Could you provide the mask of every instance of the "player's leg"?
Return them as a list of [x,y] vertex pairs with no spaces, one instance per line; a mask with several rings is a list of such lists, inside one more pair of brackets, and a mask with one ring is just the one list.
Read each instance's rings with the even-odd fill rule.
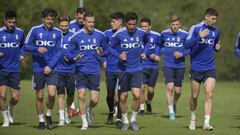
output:
[[43,90],[45,86],[45,77],[43,73],[33,73],[33,76],[32,85],[36,92],[35,91],[36,97],[36,104],[35,104],[39,120],[38,130],[39,129],[43,129],[45,128],[44,121],[45,123],[44,114],[44,92]]
[[150,114],[148,115],[152,114],[152,109],[151,102],[154,96],[154,88],[156,84],[159,72],[158,69],[151,69],[150,72],[150,77],[148,83],[147,90],[148,90],[146,103],[147,109],[147,114]]
[[197,106],[197,100],[199,95],[200,89],[200,85],[202,80],[202,76],[201,72],[194,71],[190,71],[191,87],[191,94],[189,102],[190,104],[190,120],[189,129],[191,130],[195,130],[196,128],[195,122],[196,120],[196,114],[195,114]]
[[48,96],[46,104],[47,106],[46,118],[47,122],[47,128],[51,130],[52,128],[53,130],[52,116],[51,118],[52,114],[52,110],[54,106],[55,102],[56,88],[57,83],[58,79],[58,77],[57,73],[53,72],[51,72],[48,76],[47,74],[46,80],[48,91]]
[[173,68],[168,67],[164,67],[163,70],[165,78],[166,90],[167,88],[166,93],[166,101],[168,106],[169,114],[169,119],[171,120],[175,120],[175,114],[173,109],[173,105],[174,89],[174,76],[175,72]]
[[130,79],[129,77],[129,73],[123,72],[122,71],[119,75],[119,86],[120,88],[118,92],[119,92],[119,104],[122,115],[122,125],[121,130],[126,131],[127,131],[129,127],[128,112],[128,107],[127,102],[128,92],[130,88],[130,82],[129,84]]
[[77,72],[76,77],[76,87],[78,91],[78,105],[80,112],[82,121],[82,125],[81,130],[86,130],[88,128],[88,124],[86,114],[86,105],[85,100],[86,90],[86,86],[88,82],[87,83],[87,78],[84,73],[80,72]]
[[180,69],[175,69],[175,78],[174,87],[175,85],[174,89],[174,93],[173,108],[176,115],[176,106],[177,102],[179,99],[181,95],[182,84],[184,77],[185,72],[185,68],[178,68]]
[[62,73],[58,73],[58,77],[57,88],[58,101],[59,117],[59,122],[58,126],[64,126],[65,122],[64,114],[65,102],[64,98],[65,96],[65,87],[64,74]]
[[9,127],[9,122],[8,115],[7,111],[8,112],[7,108],[6,97],[7,86],[2,84],[2,80],[1,82],[0,91],[0,109],[2,113],[3,118],[3,122],[2,127]]
[[209,120],[210,122],[210,118],[212,110],[212,101],[215,87],[216,81],[216,79],[214,78],[209,77],[209,78],[205,80],[204,84],[205,92],[205,107],[204,105],[205,111],[204,124],[203,129],[206,130],[212,130],[215,129],[211,126]]
[[109,111],[107,120],[107,124],[111,124],[113,123],[114,107],[114,103],[115,89],[117,81],[117,77],[116,74],[110,72],[106,72],[106,79],[107,91],[107,95],[106,100],[108,107]]
[[89,123],[93,123],[94,121],[93,108],[95,108],[97,106],[99,98],[100,86],[100,74],[90,74],[92,75],[88,75],[88,85],[90,92],[90,98],[89,105],[87,109],[87,114],[89,122]]
[[67,106],[65,108],[65,122],[68,124],[70,124],[71,120],[69,116],[70,116],[68,112],[69,112],[70,108],[70,107],[74,101],[75,85],[75,73],[64,73],[66,74],[66,78],[65,80],[66,84],[67,96],[67,104],[66,104]]
[[131,127],[133,131],[137,131],[139,130],[139,126],[138,126],[136,118],[138,110],[139,110],[140,104],[140,94],[142,83],[142,71],[137,71],[139,72],[135,72],[131,73],[130,85],[133,96],[132,109],[131,123]]

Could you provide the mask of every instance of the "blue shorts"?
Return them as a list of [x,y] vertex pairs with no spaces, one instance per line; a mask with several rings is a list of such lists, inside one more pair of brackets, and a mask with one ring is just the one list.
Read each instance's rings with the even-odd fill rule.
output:
[[20,90],[20,73],[18,72],[12,72],[0,71],[0,86],[5,85],[16,90]]
[[152,68],[144,68],[143,73],[143,84],[147,84],[149,86],[154,87],[156,84],[158,77],[159,72],[158,69]]
[[182,82],[184,78],[185,70],[185,68],[177,68],[167,67],[163,67],[163,70],[165,78],[165,84],[170,83],[174,83],[174,86],[181,87],[182,87]]
[[118,72],[106,72],[106,84],[108,93],[115,93],[115,88],[119,85],[117,84],[118,82],[119,74],[121,73]]
[[99,91],[100,91],[100,85],[99,87],[100,81],[100,74],[89,74],[83,73],[78,71],[76,75],[76,87],[77,89],[86,88],[90,90]]
[[75,91],[75,73],[69,73],[57,72],[58,76],[57,89],[57,94],[65,94],[65,89],[66,89],[68,97],[69,96],[73,96]]
[[194,70],[190,70],[190,74],[189,75],[190,79],[195,81],[199,83],[203,82],[203,83],[209,78],[215,78],[216,80],[216,71],[214,70],[198,71]]
[[57,86],[58,76],[56,72],[51,72],[51,73],[47,75],[41,72],[34,72],[33,74],[33,78],[32,82],[33,81],[32,85],[35,90],[41,90],[45,88],[45,82],[48,85],[53,85]]
[[119,75],[119,87],[118,91],[121,92],[126,92],[131,91],[131,88],[141,88],[142,84],[142,71],[138,71],[134,72],[121,72]]

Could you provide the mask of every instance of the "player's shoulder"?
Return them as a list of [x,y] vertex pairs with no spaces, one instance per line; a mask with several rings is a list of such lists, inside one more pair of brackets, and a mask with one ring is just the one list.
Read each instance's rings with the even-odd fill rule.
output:
[[162,35],[166,34],[171,33],[171,29],[170,30],[169,28],[164,30],[161,32],[161,36]]
[[149,32],[153,35],[160,36],[161,34],[159,32],[153,31],[152,30]]
[[179,29],[179,32],[182,34],[186,34],[187,36],[188,32],[182,29]]
[[118,30],[118,31],[114,33],[113,37],[115,37],[122,34],[125,34],[126,30],[127,31],[126,27],[124,27]]

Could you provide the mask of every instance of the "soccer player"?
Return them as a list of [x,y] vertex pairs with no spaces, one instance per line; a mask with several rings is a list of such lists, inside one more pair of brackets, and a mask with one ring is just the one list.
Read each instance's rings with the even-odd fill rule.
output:
[[218,15],[218,11],[212,8],[208,8],[205,12],[203,21],[198,24],[192,26],[189,32],[185,45],[186,48],[190,48],[191,70],[190,68],[191,88],[190,107],[191,115],[189,129],[194,131],[196,128],[195,122],[196,118],[196,114],[195,113],[197,105],[197,99],[199,95],[200,88],[200,84],[203,83],[205,92],[205,103],[204,108],[205,112],[203,129],[209,131],[214,129],[209,123],[212,110],[212,100],[216,82],[216,69],[214,61],[214,51],[219,52],[221,47],[219,37],[220,39],[220,33],[218,28],[214,27],[215,22],[216,23]]
[[[57,64],[55,68],[55,70],[58,74],[57,92],[58,96],[59,112],[59,126],[63,126],[66,122],[68,124],[71,122],[69,118],[68,112],[70,107],[74,100],[75,84],[75,66],[74,61],[72,61],[64,59],[64,57],[61,57]],[[61,48],[65,50],[69,50],[69,45],[71,38],[71,37],[74,33],[69,30],[68,31],[69,25],[69,23],[71,19],[69,16],[62,16],[58,18],[59,27],[62,32],[63,36],[61,47]],[[65,94],[65,90],[66,88],[67,96],[67,106],[65,109],[65,100],[64,102]]]
[[239,58],[240,56],[240,34],[239,32],[237,39],[235,47],[235,53]]
[[42,11],[42,18],[43,24],[36,26],[32,27],[25,41],[25,44],[24,49],[27,51],[32,52],[33,62],[33,87],[36,91],[36,107],[39,120],[39,124],[38,128],[40,129],[44,129],[45,128],[44,121],[45,123],[44,116],[44,104],[43,102],[44,92],[43,90],[45,86],[45,83],[47,83],[48,93],[47,107],[46,118],[47,122],[47,126],[48,130],[53,128],[51,114],[52,110],[54,106],[56,89],[57,82],[58,78],[57,77],[57,73],[53,70],[56,63],[52,62],[54,57],[57,53],[61,46],[61,30],[60,30],[52,25],[57,15],[57,12],[53,9],[47,8]]
[[121,130],[126,131],[127,131],[129,127],[128,112],[127,103],[128,91],[132,91],[133,97],[132,108],[131,127],[134,131],[138,131],[139,127],[136,121],[136,117],[139,110],[140,102],[140,91],[142,83],[142,69],[141,56],[144,60],[146,57],[145,53],[145,48],[143,52],[142,45],[145,45],[147,39],[145,31],[139,28],[137,28],[138,18],[137,14],[133,12],[130,12],[126,14],[125,18],[126,26],[115,33],[111,42],[111,46],[108,48],[111,54],[118,58],[119,58],[118,65],[120,67],[118,67],[121,71],[119,77],[119,88],[118,92],[120,93],[119,100],[122,116],[123,124]]
[[86,9],[82,7],[81,8],[77,8],[76,13],[76,19],[71,21],[69,26],[69,30],[74,31],[72,32],[77,32],[78,31],[84,27],[83,21],[83,17],[86,12]]
[[188,35],[188,33],[180,28],[181,24],[180,23],[180,19],[178,16],[174,15],[170,17],[170,29],[168,29],[164,30],[161,34],[160,43],[159,43],[164,49],[164,55],[163,70],[165,78],[166,90],[167,88],[166,95],[166,99],[169,111],[169,119],[171,120],[175,120],[176,116],[176,104],[181,95],[182,82],[184,78],[185,70],[185,56],[189,54],[189,50],[184,48],[185,44],[185,41]]
[[144,91],[147,90],[147,101],[146,99],[147,112],[146,114],[152,115],[152,109],[151,102],[154,96],[154,89],[158,76],[159,73],[158,68],[158,63],[159,62],[155,61],[155,52],[157,45],[158,47],[158,43],[160,36],[160,34],[156,32],[151,30],[151,20],[148,18],[143,18],[140,20],[140,24],[141,28],[147,32],[147,36],[148,40],[147,44],[149,44],[148,47],[149,47],[146,55],[147,57],[147,59],[143,61],[142,60],[143,68],[143,83],[140,98],[140,112],[138,112],[142,115],[145,115],[144,106],[145,99],[144,98]]
[[[114,99],[116,98],[118,99],[117,89],[116,89],[118,81],[120,70],[118,67],[118,58],[117,58],[109,53],[108,54],[106,57],[107,62],[106,65],[106,79],[107,91],[107,95],[106,99],[109,110],[108,118],[107,120],[107,124],[112,124],[113,122],[113,118],[114,112],[115,114],[117,110],[117,125],[121,124],[121,111],[118,109],[114,109],[114,108],[119,106],[117,101],[116,100],[114,104]],[[110,42],[114,33],[115,33],[123,27],[124,21],[124,14],[120,12],[116,12],[110,15],[111,23],[112,28],[105,31],[104,33],[106,37],[108,43],[111,44]]]
[[[81,8],[77,8],[76,11],[76,19],[71,21],[69,26],[69,30],[75,33],[84,27],[83,21],[83,17],[86,12],[86,9],[82,7]],[[72,117],[74,116],[75,110],[75,103],[73,102],[70,108],[69,112],[69,116]],[[77,115],[80,116],[80,112],[78,107],[77,111]],[[103,59],[102,59],[103,61],[105,60]]]
[[[106,40],[104,34],[100,31],[94,28],[95,24],[95,18],[93,14],[89,12],[86,12],[83,18],[84,28],[73,35],[71,40],[70,42],[70,46],[74,46],[75,53],[81,53],[83,56],[80,60],[76,61],[76,87],[78,91],[78,100],[82,121],[82,130],[86,130],[88,127],[88,121],[89,121],[90,125],[94,120],[92,109],[96,106],[98,102],[98,98],[100,89],[99,90],[100,76],[100,61],[99,48],[101,48],[105,49],[106,47]],[[85,96],[87,88],[90,92],[90,102],[86,110]],[[87,117],[86,115],[87,112]]]
[[[24,37],[25,39],[24,32],[20,28],[16,27],[16,22],[17,16],[15,12],[13,11],[6,11],[5,14],[4,23],[5,21],[5,26],[0,28],[0,109],[2,113],[3,117],[3,123],[2,127],[9,127],[9,123],[13,123],[14,122],[13,113],[13,108],[18,102],[20,91],[20,60],[24,60],[24,53],[22,50],[22,48],[24,44]],[[9,103],[7,103],[6,98],[8,87],[10,90],[11,97]]]

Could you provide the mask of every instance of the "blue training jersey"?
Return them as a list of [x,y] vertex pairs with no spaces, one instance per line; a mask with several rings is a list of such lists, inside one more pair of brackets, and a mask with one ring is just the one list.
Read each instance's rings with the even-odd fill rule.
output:
[[[55,57],[54,57],[58,52],[61,47],[61,32],[58,28],[54,27],[50,28],[51,29],[46,29],[44,25],[43,24],[36,26],[32,27],[26,38],[25,43],[24,50],[31,52],[32,52],[33,62],[32,61],[33,67],[33,72],[43,72],[45,66],[49,66],[50,67],[54,70],[55,65],[56,63],[51,62]],[[48,51],[43,54],[40,53],[36,50],[40,47],[45,47]]]
[[70,43],[70,47],[74,47],[72,49],[74,50],[74,54],[80,54],[84,56],[75,62],[76,66],[76,70],[88,74],[100,74],[100,68],[101,56],[97,53],[96,49],[99,47],[102,47],[105,51],[106,47],[106,39],[104,35],[100,30],[94,29],[92,33],[86,33],[84,29],[81,29],[81,30],[74,34],[71,39]]
[[[106,72],[120,72],[120,69],[118,67],[118,58],[114,56],[110,53],[107,53],[106,58]],[[106,40],[109,46],[111,43],[112,37],[116,31],[117,30],[109,29],[105,31],[104,34],[106,38]]]
[[[70,61],[72,60],[68,61],[64,60],[64,53],[59,59],[55,68],[55,71],[60,72],[68,73],[69,72],[75,72],[75,66],[74,61]],[[73,32],[68,30],[67,32],[63,34],[61,47],[61,51],[67,51],[72,47],[69,47],[70,43],[71,37],[74,33]]]
[[77,32],[84,27],[83,23],[82,25],[78,23],[78,21],[76,19],[71,21],[69,26],[69,30],[75,33]]
[[4,54],[4,56],[2,57],[0,57],[0,71],[15,72],[20,72],[20,55],[23,55],[24,57],[24,53],[22,49],[22,48],[24,44],[24,37],[25,39],[24,31],[16,26],[14,29],[15,30],[9,31],[8,32],[6,27],[1,27],[0,30],[0,52]]
[[[206,25],[204,22],[202,22],[200,23],[192,26],[189,32],[189,34],[185,43],[185,47],[190,49],[191,69],[194,70],[200,71],[211,70],[215,69],[214,54],[216,44],[219,42],[220,33],[218,29],[214,27]],[[209,32],[209,33],[206,37],[202,38],[200,37],[199,32],[203,30],[208,28]]]
[[240,56],[240,31],[238,34],[236,43],[235,48],[235,53],[239,58]]
[[[109,48],[110,53],[115,56],[115,57],[120,58],[120,54],[123,52],[127,52],[127,60],[118,60],[118,66],[121,71],[126,72],[130,72],[141,71],[142,69],[142,64],[141,53],[145,53],[146,55],[146,49],[147,47],[145,45],[147,41],[147,39],[146,32],[139,28],[135,28],[137,29],[133,32],[129,33],[126,27],[124,27],[114,34],[112,39],[111,44]],[[142,46],[145,46],[143,50],[142,47]]]
[[143,67],[144,68],[152,68],[157,69],[158,67],[158,62],[157,62],[154,60],[150,59],[150,55],[155,53],[156,50],[159,45],[160,34],[157,32],[153,31],[149,31],[147,34],[148,42],[146,43],[148,47],[147,50],[147,54],[146,52],[147,59],[142,61]]
[[[164,48],[164,59],[163,66],[166,67],[180,68],[184,68],[185,66],[185,56],[189,54],[189,49],[185,49],[184,47],[185,45],[185,41],[188,35],[189,34],[185,31],[181,29],[178,30],[178,32],[174,33],[170,30],[172,29],[166,29],[161,33],[161,37],[160,38],[159,43],[162,48]],[[177,51],[183,54],[183,57],[179,58],[176,58],[174,55],[174,51]]]

